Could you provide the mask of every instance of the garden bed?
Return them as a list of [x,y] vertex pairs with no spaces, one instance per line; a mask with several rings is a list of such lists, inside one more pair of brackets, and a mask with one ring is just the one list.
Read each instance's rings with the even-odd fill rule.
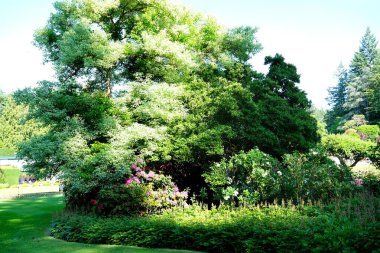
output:
[[188,209],[179,209],[166,212],[162,214],[143,217],[114,217],[110,218],[67,213],[56,218],[51,232],[54,237],[70,241],[88,243],[117,244],[133,246],[152,247],[198,250],[209,252],[373,252],[380,248],[380,225],[379,218],[380,202],[378,198],[360,196],[342,202],[323,207],[318,206],[290,207],[284,207],[278,206],[232,209],[205,210],[194,206]]

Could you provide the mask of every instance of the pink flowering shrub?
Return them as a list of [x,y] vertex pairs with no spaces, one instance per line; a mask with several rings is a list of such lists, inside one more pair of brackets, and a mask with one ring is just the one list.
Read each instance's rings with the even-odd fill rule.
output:
[[355,178],[354,182],[353,180],[352,183],[353,184],[359,187],[363,186],[363,179],[359,178]]
[[187,207],[186,201],[188,197],[188,193],[185,191],[180,191],[173,181],[171,177],[158,172],[155,172],[149,168],[144,166],[144,161],[139,159],[131,167],[131,173],[128,177],[124,179],[122,184],[115,184],[111,186],[105,187],[99,191],[98,198],[95,202],[93,198],[91,202],[96,212],[104,214],[113,214],[128,215],[152,213],[158,212],[163,209],[175,207]]

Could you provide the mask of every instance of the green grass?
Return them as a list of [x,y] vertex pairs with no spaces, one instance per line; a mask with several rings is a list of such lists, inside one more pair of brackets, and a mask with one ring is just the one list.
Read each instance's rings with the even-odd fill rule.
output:
[[159,249],[150,249],[134,247],[107,245],[94,245],[77,243],[73,243],[57,240],[47,235],[53,214],[61,211],[63,207],[63,196],[55,195],[36,196],[26,197],[20,199],[6,200],[0,201],[0,252],[5,253],[61,253],[71,252],[72,253],[117,253],[121,252],[130,253],[136,252],[137,253],[169,253],[192,252],[190,251]]
[[11,185],[15,185],[19,184],[19,177],[21,174],[21,170],[12,166],[0,166],[0,183],[5,184]]

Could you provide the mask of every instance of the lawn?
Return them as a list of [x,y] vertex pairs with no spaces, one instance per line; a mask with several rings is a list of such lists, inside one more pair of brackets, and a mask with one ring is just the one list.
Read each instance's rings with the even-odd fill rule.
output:
[[19,176],[21,175],[21,171],[17,168],[12,166],[0,166],[0,168],[2,171],[3,175],[0,175],[0,184],[7,184],[10,186],[19,184]]
[[130,253],[134,252],[141,253],[173,253],[186,252],[190,253],[191,251],[161,249],[150,249],[133,247],[106,245],[93,245],[77,243],[72,243],[58,240],[48,236],[48,230],[51,220],[53,214],[62,210],[63,206],[63,199],[61,195],[54,194],[46,195],[26,197],[18,199],[4,200],[0,200],[0,251],[3,253],[35,253],[44,252],[55,253],[62,252],[85,253],[94,253],[98,252],[105,253],[116,253],[123,252]]

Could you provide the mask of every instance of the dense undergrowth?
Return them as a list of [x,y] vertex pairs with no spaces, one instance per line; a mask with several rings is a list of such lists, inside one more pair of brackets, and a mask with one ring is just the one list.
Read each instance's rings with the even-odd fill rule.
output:
[[217,209],[208,210],[198,205],[194,205],[190,208],[174,209],[160,214],[141,217],[102,217],[65,213],[55,218],[51,231],[54,237],[74,242],[114,244],[160,248],[170,248],[199,250],[209,252],[376,252],[380,247],[380,199],[367,194],[362,194],[343,200],[337,200],[328,205],[323,205],[318,203],[295,206],[288,203],[266,206],[259,206],[248,208],[234,208],[221,206]]

